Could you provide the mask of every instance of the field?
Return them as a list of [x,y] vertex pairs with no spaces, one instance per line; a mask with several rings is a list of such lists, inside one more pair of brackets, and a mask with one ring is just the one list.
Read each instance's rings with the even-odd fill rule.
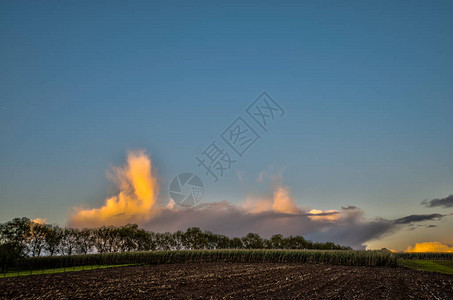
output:
[[390,299],[453,299],[453,255],[445,253],[430,254],[422,253],[409,254],[393,253],[383,250],[378,251],[320,250],[198,250],[133,252],[27,258],[2,278],[0,276],[0,298],[40,298],[44,299],[65,298],[201,298],[290,298],[323,299],[348,298],[371,299],[379,298]]
[[134,266],[63,273],[0,279],[0,298],[16,299],[21,298],[61,299],[78,298],[116,298],[120,297],[135,298],[177,299],[188,298],[226,298],[230,299],[251,298],[281,298],[328,299],[349,298],[372,299],[453,299],[453,276],[399,268],[330,265],[324,264],[268,263],[186,263],[143,266]]
[[36,270],[38,269],[32,270],[12,270],[7,273],[3,273],[0,277],[6,278],[24,276],[37,275],[50,274],[80,271],[99,269],[102,269],[118,267],[136,265],[134,264],[126,264],[124,265],[97,265],[79,266],[75,266],[67,268],[56,268],[46,269]]
[[[113,253],[80,255],[58,256],[31,257],[22,261],[18,267],[24,270],[71,267],[75,266],[92,265],[144,264],[191,263],[213,262],[254,263],[261,263],[265,262],[274,263],[322,263],[338,265],[367,266],[398,266],[398,256],[388,251],[365,251],[343,250],[274,250],[270,249],[236,250],[223,250],[190,250],[168,251],[150,251]],[[446,257],[452,259],[453,255]]]
[[400,265],[407,268],[418,270],[422,270],[442,273],[449,274],[453,275],[453,261],[431,260],[404,260],[400,262]]

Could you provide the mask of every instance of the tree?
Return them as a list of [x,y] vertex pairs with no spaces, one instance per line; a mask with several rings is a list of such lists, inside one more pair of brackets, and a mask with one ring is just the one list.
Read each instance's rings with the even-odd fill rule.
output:
[[4,273],[8,272],[8,268],[16,262],[20,258],[20,254],[17,250],[17,249],[13,243],[7,242],[9,243],[0,244],[0,254],[1,272]]
[[272,249],[284,249],[286,246],[286,241],[282,235],[280,234],[276,234],[278,235],[273,235],[269,241],[269,247]]
[[184,232],[183,232],[179,230],[173,234],[174,248],[175,250],[179,250],[184,249]]
[[36,223],[34,222],[30,222],[30,234],[28,240],[29,247],[31,254],[31,256],[40,256],[42,251],[45,247],[46,243],[46,237],[50,230],[49,229],[45,224]]
[[135,243],[135,250],[140,251],[144,251],[151,250],[151,245],[150,247],[151,241],[151,233],[143,229],[138,229],[135,233],[134,237]]
[[229,248],[232,249],[243,249],[244,247],[243,241],[239,238],[238,237],[234,237],[234,238],[230,240]]
[[206,249],[208,246],[208,241],[203,233],[200,228],[196,227],[191,227],[189,228],[188,228],[184,235],[184,245],[186,249]]
[[254,233],[250,233],[241,239],[243,243],[245,248],[250,249],[260,249],[264,248],[264,244],[263,241],[259,235]]
[[59,250],[61,254],[66,255],[73,255],[76,250],[78,236],[79,230],[74,228],[65,228],[62,233],[62,237],[61,241],[59,245]]
[[0,225],[0,262],[3,270],[14,264],[19,260],[28,256],[39,256],[44,253],[50,256],[58,254],[64,255],[85,254],[95,251],[99,253],[115,252],[157,250],[206,249],[309,249],[344,250],[352,248],[328,242],[324,243],[307,241],[301,236],[290,236],[286,238],[279,234],[274,235],[269,239],[264,239],[255,233],[250,233],[241,238],[235,237],[231,239],[225,235],[217,234],[207,231],[203,232],[197,227],[190,227],[185,231],[158,233],[151,232],[141,228],[136,224],[130,224],[118,227],[112,226],[105,226],[91,229],[63,228],[53,225],[35,223],[26,218],[16,218],[8,222]]
[[49,229],[45,237],[45,250],[52,256],[59,253],[59,246],[63,237],[63,229],[58,226],[53,226],[49,225]]
[[0,231],[0,244],[5,244],[10,243],[16,250],[20,256],[28,256],[29,252],[29,248],[27,242],[30,236],[30,227],[31,222],[30,219],[23,217],[25,218],[16,218],[2,225]]
[[99,253],[103,253],[110,252],[111,247],[109,243],[110,239],[109,237],[110,235],[110,228],[105,226],[103,226],[98,228],[94,229],[93,236],[93,241],[94,245]]
[[119,245],[119,250],[123,252],[126,251],[131,251],[136,250],[137,247],[136,242],[136,233],[138,230],[138,225],[136,224],[129,224],[124,226],[117,228],[118,234],[118,238],[117,242]]
[[290,237],[286,238],[284,243],[286,249],[311,249],[310,247],[310,243],[312,242],[308,242],[301,236],[288,236]]
[[205,231],[204,234],[204,236],[207,241],[207,249],[217,249],[218,245],[218,235],[214,234],[213,233],[209,231]]
[[153,232],[149,232],[149,241],[147,243],[147,250],[154,251],[154,250],[158,250],[159,245],[158,244],[158,234]]
[[2,272],[6,272],[10,266],[15,264],[20,259],[29,255],[29,249],[27,244],[27,240],[30,236],[30,225],[31,221],[27,218],[16,218],[6,223],[0,225],[0,259],[2,266]]
[[217,235],[218,237],[218,241],[217,248],[220,249],[228,249],[230,245],[230,238],[228,236],[222,235]]
[[94,245],[94,241],[93,230],[86,228],[85,228],[80,231],[75,232],[76,236],[76,252],[82,254],[86,254],[91,251]]

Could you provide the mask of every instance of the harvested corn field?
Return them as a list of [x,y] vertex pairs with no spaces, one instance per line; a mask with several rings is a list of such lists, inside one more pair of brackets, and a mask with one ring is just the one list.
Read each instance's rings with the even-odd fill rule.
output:
[[347,266],[320,264],[266,263],[188,263],[147,266],[136,266],[74,272],[0,279],[0,297],[12,299],[25,298],[43,299],[106,298],[149,298],[170,299],[195,298],[200,299],[281,298],[328,299],[350,298],[369,299],[453,299],[453,276],[399,268],[381,267]]

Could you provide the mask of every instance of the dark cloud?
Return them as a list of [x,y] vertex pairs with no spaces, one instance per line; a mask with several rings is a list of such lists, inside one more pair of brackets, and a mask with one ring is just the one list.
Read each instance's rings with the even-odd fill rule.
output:
[[[272,211],[253,213],[247,211],[226,201],[214,203],[204,203],[194,208],[182,209],[164,209],[155,217],[143,226],[149,230],[160,232],[183,230],[193,226],[206,230],[230,236],[244,236],[250,232],[257,233],[263,237],[268,238],[274,234],[293,235],[301,235],[310,240],[322,242],[329,241],[359,249],[364,249],[367,242],[388,235],[405,228],[414,230],[423,225],[414,223],[426,221],[440,220],[445,215],[439,214],[411,215],[395,220],[388,220],[381,218],[370,219],[365,217],[362,209],[352,206],[343,207],[339,212],[314,214],[305,211],[295,214],[280,213]],[[336,219],[328,219],[329,215],[339,215]],[[313,216],[324,216],[327,218],[314,219]]]
[[364,219],[362,216],[363,211],[357,208],[357,212],[361,212],[353,218],[347,218],[343,220],[339,220],[339,222],[325,231],[321,231],[310,233],[306,237],[315,241],[328,242],[328,241],[340,244],[346,244],[356,249],[366,249],[366,242],[377,239],[392,233],[396,230],[397,225],[390,221],[381,218],[373,219],[375,220]]
[[358,208],[355,206],[345,206],[347,207],[342,206],[341,208],[344,210],[353,210]]
[[256,232],[263,236],[268,237],[274,234],[294,235],[303,234],[329,226],[329,222],[314,222],[308,217],[312,214],[305,213],[295,214],[289,214],[274,212],[250,213],[225,201],[214,203],[205,203],[194,208],[182,209],[165,209],[157,216],[147,223],[147,228],[154,231],[167,231],[184,230],[191,226],[196,226],[206,230],[230,236],[243,236],[250,232]]
[[[358,249],[364,249],[367,241],[378,238],[392,231],[397,225],[390,221],[383,219],[364,219],[364,212],[359,208],[350,206],[341,210],[338,214],[338,220],[320,219],[311,219],[314,215],[307,212],[302,212],[298,214],[287,214],[270,211],[259,213],[251,213],[227,202],[227,201],[215,203],[205,203],[195,208],[183,209],[163,209],[160,214],[143,226],[149,230],[159,232],[185,230],[189,227],[194,226],[210,231],[230,236],[243,236],[250,232],[258,233],[263,237],[268,238],[274,234],[293,235],[301,235],[314,241],[330,241]],[[316,216],[327,215],[332,215],[330,212]]]
[[416,222],[421,222],[431,220],[440,220],[440,219],[445,216],[440,214],[434,213],[436,214],[429,214],[415,215],[411,215],[392,221],[396,224],[408,224]]
[[448,208],[453,207],[453,194],[444,198],[428,200],[427,199],[421,202],[421,204],[426,206],[427,207],[439,207]]

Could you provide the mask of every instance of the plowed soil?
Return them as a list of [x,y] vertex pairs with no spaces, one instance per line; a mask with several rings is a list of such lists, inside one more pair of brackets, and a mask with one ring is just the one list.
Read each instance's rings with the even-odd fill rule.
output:
[[181,264],[123,267],[107,269],[0,279],[0,298],[16,299],[20,298],[45,299],[140,298],[171,299],[189,298],[204,299],[240,299],[244,298],[307,299],[453,299],[453,276],[398,268],[360,267],[313,264],[274,264],[270,263],[254,264],[222,263],[201,263],[199,264]]

